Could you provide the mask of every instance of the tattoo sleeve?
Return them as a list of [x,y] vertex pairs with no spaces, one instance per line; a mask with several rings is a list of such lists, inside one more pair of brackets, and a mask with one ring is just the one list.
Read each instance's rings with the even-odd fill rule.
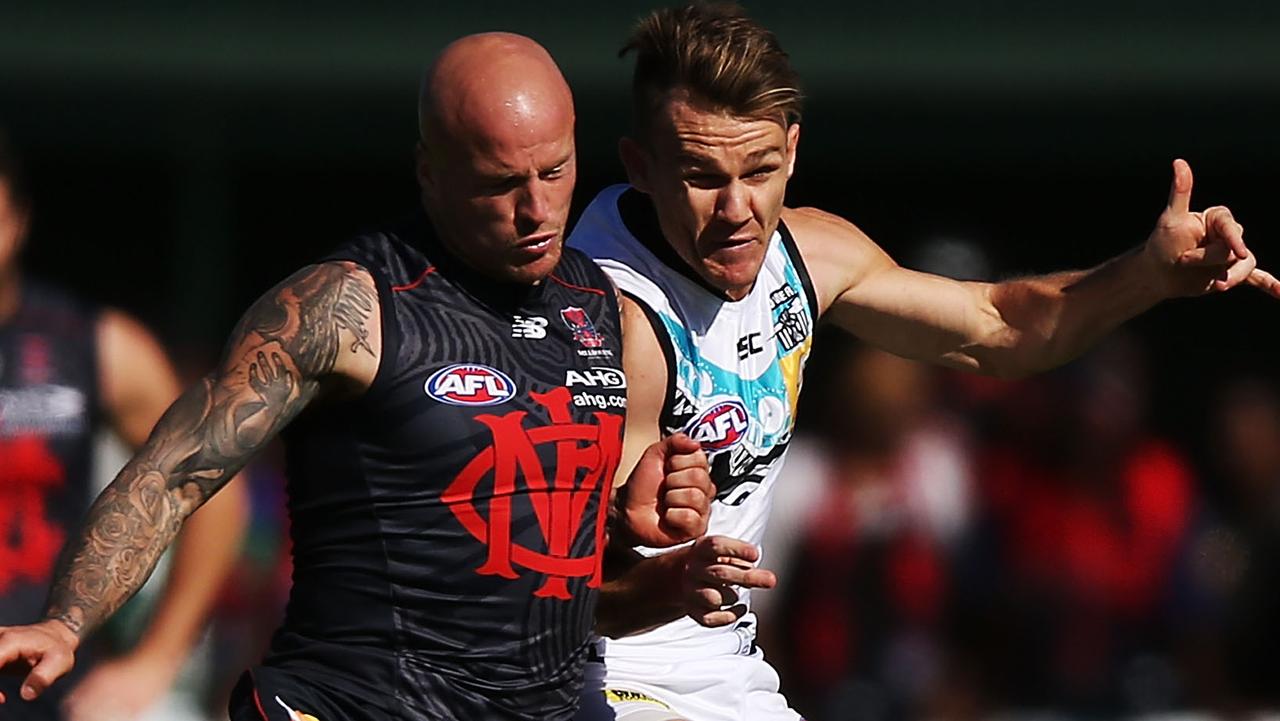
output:
[[230,337],[220,367],[185,392],[165,413],[144,445],[91,506],[82,535],[65,550],[50,595],[46,617],[60,620],[82,637],[108,617],[142,585],[186,518],[238,472],[245,463],[316,396],[322,380],[333,373],[342,353],[377,355],[368,326],[376,322],[377,294],[369,273],[351,263],[327,263],[300,270],[261,298],[246,313]]

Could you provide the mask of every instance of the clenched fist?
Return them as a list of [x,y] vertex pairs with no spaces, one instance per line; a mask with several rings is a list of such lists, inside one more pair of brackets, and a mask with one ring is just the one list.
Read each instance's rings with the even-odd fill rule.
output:
[[683,434],[675,434],[649,446],[639,460],[626,485],[621,488],[617,500],[620,520],[619,536],[627,542],[650,547],[669,547],[698,537],[705,533],[715,489],[709,474],[709,463],[699,444]]

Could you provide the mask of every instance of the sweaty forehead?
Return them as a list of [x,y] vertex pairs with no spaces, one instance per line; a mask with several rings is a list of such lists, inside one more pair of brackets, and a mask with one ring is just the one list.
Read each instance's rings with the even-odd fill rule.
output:
[[502,140],[527,141],[545,137],[549,133],[562,133],[573,128],[572,100],[565,87],[536,81],[505,64],[486,73],[479,74],[457,83],[443,100],[447,105],[444,111],[451,134],[500,135]]
[[439,146],[445,154],[466,158],[476,169],[486,173],[504,173],[508,171],[527,171],[532,165],[543,166],[560,162],[573,151],[573,118],[572,105],[534,89],[518,89],[507,93],[495,93],[483,90],[460,98],[464,106],[456,108],[445,137],[438,139]]
[[572,134],[549,137],[543,140],[524,143],[503,142],[472,145],[461,150],[466,153],[470,164],[479,174],[491,176],[525,175],[549,170],[565,164],[573,159],[574,147]]

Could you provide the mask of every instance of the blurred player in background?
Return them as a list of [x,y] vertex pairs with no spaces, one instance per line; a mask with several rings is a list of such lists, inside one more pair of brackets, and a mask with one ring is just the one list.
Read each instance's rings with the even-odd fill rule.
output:
[[[631,185],[605,189],[584,213],[569,243],[600,261],[629,299],[623,313],[650,322],[649,329],[626,337],[631,419],[627,432],[637,443],[685,431],[707,450],[717,491],[709,536],[671,553],[638,547],[631,571],[605,585],[601,602],[601,629],[612,638],[604,643],[603,692],[621,721],[797,719],[778,689],[777,677],[756,647],[749,589],[772,586],[777,580],[756,564],[773,488],[791,434],[803,367],[819,317],[897,355],[1000,376],[1024,375],[1065,363],[1121,323],[1167,298],[1223,291],[1245,282],[1280,296],[1280,283],[1260,269],[1242,240],[1242,228],[1224,206],[1193,213],[1189,208],[1192,179],[1188,164],[1176,160],[1168,205],[1146,243],[1091,270],[991,283],[961,282],[900,267],[852,223],[821,211],[784,207],[786,185],[795,167],[801,100],[798,79],[774,36],[732,5],[700,4],[654,12],[641,21],[625,48],[637,55],[633,86],[634,130],[619,146]],[[1083,232],[1096,233],[1085,211],[1070,210]]]
[[[67,539],[73,539],[94,495],[92,476],[93,437],[105,424],[133,449],[141,446],[166,407],[178,395],[178,381],[160,345],[139,322],[119,311],[91,306],[69,292],[24,276],[19,260],[32,209],[16,153],[0,134],[0,626],[34,622],[42,616],[57,557]],[[207,613],[235,558],[246,509],[241,482],[193,518],[179,542],[166,588],[147,629],[135,647],[122,657],[106,659],[98,649],[85,650],[73,681],[17,710],[11,707],[0,712],[1,717],[14,712],[24,719],[132,719],[151,708],[169,689],[203,628]],[[0,694],[17,698],[21,676],[0,676]]]
[[[95,504],[72,561],[59,576],[43,623],[0,630],[0,664],[33,663],[22,692],[28,698],[66,672],[80,638],[110,615],[140,584],[186,517],[217,492],[235,471],[285,427],[295,573],[289,608],[265,661],[244,675],[231,700],[234,720],[568,719],[577,709],[591,638],[613,476],[624,460],[622,433],[627,402],[617,297],[604,273],[582,253],[561,248],[576,174],[573,97],[547,51],[525,37],[497,33],[466,37],[448,46],[427,74],[420,100],[421,141],[417,170],[426,212],[348,242],[327,258],[295,273],[252,305],[233,332],[219,366],[172,405],[144,446]],[[672,545],[703,533],[711,489],[703,451],[685,436],[672,436],[626,456],[627,468],[641,455],[619,504],[617,532],[646,545]]]

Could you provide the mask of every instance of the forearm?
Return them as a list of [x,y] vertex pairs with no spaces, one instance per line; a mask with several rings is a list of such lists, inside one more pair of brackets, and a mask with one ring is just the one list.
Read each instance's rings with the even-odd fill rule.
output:
[[135,593],[152,571],[161,554],[176,533],[182,517],[165,488],[165,480],[156,473],[126,469],[125,473],[99,496],[90,510],[82,536],[64,552],[51,590],[46,617],[59,620],[82,639]]
[[1156,276],[1147,265],[1140,249],[1136,249],[1088,271],[1067,272],[1009,281],[988,286],[986,294],[995,325],[971,351],[980,370],[999,376],[1019,377],[1061,365],[1077,357],[1124,322],[1150,308],[1165,298],[1167,294],[1152,280]]
[[233,480],[190,518],[177,538],[170,568],[163,591],[147,626],[132,653],[160,659],[167,663],[180,664],[198,639],[218,594],[240,551],[240,542],[247,520],[247,481],[242,474]]
[[239,469],[241,454],[227,452],[234,441],[220,430],[215,418],[222,404],[214,403],[215,383],[208,377],[185,393],[165,414],[146,443],[92,505],[80,537],[65,550],[50,595],[46,617],[61,621],[83,639],[136,592],[150,575],[162,553],[173,540],[185,520]]
[[606,553],[606,581],[601,586],[597,612],[596,631],[602,635],[612,638],[619,638],[647,631],[684,616],[686,612],[680,594],[688,547],[682,548],[650,558],[643,558],[630,549],[612,547]]

